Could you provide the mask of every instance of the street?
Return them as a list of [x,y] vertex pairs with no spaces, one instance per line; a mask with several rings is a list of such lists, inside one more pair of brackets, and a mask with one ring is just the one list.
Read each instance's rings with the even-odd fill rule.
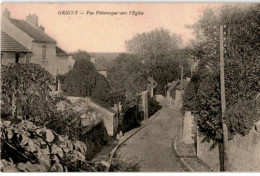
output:
[[157,171],[158,172],[167,172],[174,171],[178,172],[183,171],[187,171],[179,159],[173,148],[173,142],[181,125],[181,113],[167,108],[162,108],[159,115],[149,124],[127,140],[118,150],[116,154],[117,158],[122,160],[131,166],[134,171],[151,172]]

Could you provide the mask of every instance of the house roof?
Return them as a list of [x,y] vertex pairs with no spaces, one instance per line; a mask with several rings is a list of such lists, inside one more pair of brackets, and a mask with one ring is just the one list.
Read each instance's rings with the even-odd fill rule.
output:
[[[183,79],[183,89],[185,90],[189,82],[190,81],[188,81],[185,79]],[[181,81],[180,84],[176,86],[176,89],[180,90],[181,88]]]
[[52,38],[45,33],[45,32],[38,28],[34,26],[28,22],[24,20],[12,19],[10,19],[11,23],[13,24],[28,35],[33,38],[35,42],[44,43],[56,44],[57,42]]
[[152,83],[155,82],[153,78],[149,76],[147,79],[148,81]]
[[174,81],[170,83],[168,83],[169,88],[168,91],[170,92],[178,85],[180,81],[178,80],[176,81]]
[[68,55],[65,51],[60,48],[61,47],[56,46],[56,54],[59,55],[66,55],[67,56]]
[[1,52],[20,52],[29,53],[30,51],[14,39],[7,34],[5,32],[1,31]]

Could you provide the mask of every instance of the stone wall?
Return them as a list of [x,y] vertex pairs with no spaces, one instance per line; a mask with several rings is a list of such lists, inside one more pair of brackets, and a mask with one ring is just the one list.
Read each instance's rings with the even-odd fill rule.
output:
[[212,147],[213,143],[214,142],[205,140],[205,136],[199,133],[197,133],[197,157],[203,161],[205,163],[214,171],[219,171],[220,166],[219,161],[219,150],[218,146],[214,146],[214,148]]
[[190,111],[186,111],[184,116],[183,129],[183,142],[186,144],[194,144],[195,142],[195,132],[197,131],[194,131],[196,127],[194,124],[194,117],[191,113]]
[[[94,119],[101,119],[106,129],[109,136],[115,136],[117,131],[118,125],[118,118],[117,113],[112,111],[112,108],[111,110],[103,107],[99,105],[92,101],[91,100],[90,98],[77,97],[73,97],[69,96],[70,97],[66,97],[76,106],[76,110],[79,111],[81,111],[88,107],[94,108],[98,111],[95,111],[95,114],[92,114],[93,117],[89,120]],[[88,114],[87,116],[89,117],[90,115]]]
[[[228,155],[230,166],[230,171],[260,171],[260,133],[253,128],[248,135],[244,136],[236,135],[233,140],[230,140],[228,144],[229,152],[228,150]],[[203,136],[197,135],[197,155],[198,157],[215,171],[219,171],[219,147],[217,146],[211,150],[211,147],[213,143],[212,141],[208,142],[207,141],[203,142],[202,142],[204,138]]]

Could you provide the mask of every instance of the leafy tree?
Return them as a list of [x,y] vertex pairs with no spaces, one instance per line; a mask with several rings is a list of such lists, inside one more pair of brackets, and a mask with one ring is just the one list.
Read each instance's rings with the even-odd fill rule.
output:
[[162,28],[160,29],[155,29],[148,33],[137,34],[137,35],[133,37],[133,39],[126,41],[126,47],[127,49],[130,53],[138,55],[142,60],[150,61],[151,60],[156,60],[166,55],[173,50],[177,49],[181,42],[181,37],[176,35],[177,34],[172,34],[167,30]]
[[63,92],[64,91],[65,95],[73,96],[86,97],[86,96],[90,97],[94,100],[95,100],[104,105],[108,105],[109,104],[108,100],[110,92],[110,87],[108,82],[104,76],[99,74],[92,63],[89,61],[85,59],[78,59],[75,63],[73,69],[63,76],[62,87]]
[[73,58],[73,59],[78,60],[83,59],[90,60],[90,54],[86,51],[82,50],[78,50],[78,51],[71,53],[71,54]]
[[[249,106],[247,111],[242,108],[238,108],[246,102],[253,100],[256,95],[260,90],[259,81],[260,70],[259,47],[256,43],[259,43],[258,30],[260,24],[258,18],[260,11],[260,6],[257,4],[246,6],[225,6],[216,12],[210,9],[206,10],[202,18],[193,27],[199,43],[194,47],[196,56],[201,60],[197,71],[193,76],[191,83],[189,84],[184,96],[184,108],[190,110],[196,115],[198,122],[199,130],[211,138],[221,141],[222,137],[221,116],[220,88],[219,71],[219,36],[218,36],[220,24],[224,24],[225,38],[225,78],[226,98],[227,112],[225,119],[231,133],[235,134],[239,133],[243,135],[247,134],[249,130],[255,122],[259,120],[259,116],[246,113],[248,111],[255,112],[255,106]],[[237,121],[244,122],[243,128],[239,128]],[[237,120],[233,120],[236,115]]]
[[[52,97],[50,94],[50,86],[53,82],[52,76],[37,64],[11,64],[2,67],[1,71],[2,79],[1,114],[2,118],[0,123],[1,133],[0,141],[1,145],[1,171],[5,172],[28,171],[34,172],[38,171],[42,172],[53,171],[57,172],[70,171],[96,171],[96,168],[104,168],[104,160],[100,164],[93,162],[86,161],[85,157],[88,153],[85,144],[79,140],[82,136],[81,120],[78,113],[75,112],[70,102],[65,98],[61,96],[56,96]],[[61,102],[66,102],[63,111],[56,106]],[[115,164],[111,163],[113,167],[120,167],[120,163]]]
[[171,34],[168,30],[162,28],[160,29],[156,29],[151,31],[147,33],[138,34],[128,41],[126,41],[126,47],[129,52],[136,55],[143,62],[148,73],[158,83],[158,87],[157,93],[164,93],[164,87],[167,83],[180,78],[181,66],[185,66],[185,74],[190,71],[189,65],[187,61],[187,57],[184,54],[184,50],[179,49],[182,42],[181,37],[175,34]]
[[50,73],[49,73],[38,65],[36,64],[13,64],[6,66],[2,66],[1,72],[2,78],[2,109],[1,113],[2,117],[17,116],[21,119],[25,119],[38,122],[37,121],[50,118],[52,115],[49,110],[51,107],[51,97],[49,92],[53,83],[53,78]]
[[95,100],[100,103],[104,105],[105,106],[109,106],[109,99],[110,93],[111,89],[110,91],[110,86],[107,80],[103,75],[99,74],[97,74],[96,79],[95,85],[92,93],[91,96],[92,99]]
[[70,70],[66,75],[65,73],[64,79],[62,83],[62,90],[63,90],[65,94],[72,96],[83,96],[81,97],[89,96],[91,95],[95,85],[95,79],[98,74],[98,73],[95,69],[94,65],[91,62],[84,59],[77,59],[75,63],[72,70]]
[[[146,87],[147,74],[144,66],[136,56],[129,54],[121,54],[113,61],[112,65],[113,64],[112,68],[110,69],[108,73],[108,77],[110,85],[113,89],[113,90],[118,89],[118,93],[123,92],[125,92],[126,99],[131,101],[135,101],[135,97],[139,91],[139,93],[147,88]],[[121,97],[122,101],[124,99],[122,95]]]

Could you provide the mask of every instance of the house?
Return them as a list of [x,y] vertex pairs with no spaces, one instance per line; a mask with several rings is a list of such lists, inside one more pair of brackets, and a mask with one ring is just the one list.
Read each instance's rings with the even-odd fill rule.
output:
[[84,133],[85,133],[100,123],[103,122],[109,136],[115,136],[117,132],[118,124],[118,118],[117,111],[110,108],[107,108],[101,105],[87,97],[75,97],[69,96],[67,97],[75,106],[75,110],[81,114],[82,124],[84,127]]
[[[26,20],[16,19],[11,18],[10,13],[6,8],[2,15],[1,24],[1,30],[4,32],[3,35],[7,35],[16,41],[16,46],[18,42],[22,46],[27,50],[28,50],[27,54],[23,54],[26,52],[22,52],[12,51],[9,55],[3,53],[2,62],[3,64],[16,63],[14,62],[21,63],[35,63],[40,65],[48,71],[55,76],[58,74],[63,74],[69,71],[70,67],[69,65],[68,58],[69,57],[67,53],[57,46],[57,42],[51,37],[44,32],[44,26],[38,26],[38,16],[35,14],[31,15],[31,14],[26,17]],[[15,45],[14,45],[10,47],[15,47]],[[4,39],[6,40],[6,36]]]
[[30,51],[6,33],[1,30],[1,65],[5,65],[9,63],[27,63],[29,62],[29,58],[31,54],[31,51]]
[[94,66],[98,72],[107,78],[107,70],[108,72],[107,68],[96,62],[96,59],[94,54],[92,54],[91,57],[90,61],[94,64]]
[[154,89],[156,88],[157,84],[157,83],[153,78],[149,76],[147,79],[147,89],[148,89],[150,93],[150,97],[153,97],[154,95]]
[[185,80],[184,78],[181,85],[181,80],[174,81],[168,84],[167,86],[169,87],[167,91],[166,97],[167,105],[173,107],[180,108],[182,105],[182,97],[185,90],[190,80],[190,78],[186,78]]

